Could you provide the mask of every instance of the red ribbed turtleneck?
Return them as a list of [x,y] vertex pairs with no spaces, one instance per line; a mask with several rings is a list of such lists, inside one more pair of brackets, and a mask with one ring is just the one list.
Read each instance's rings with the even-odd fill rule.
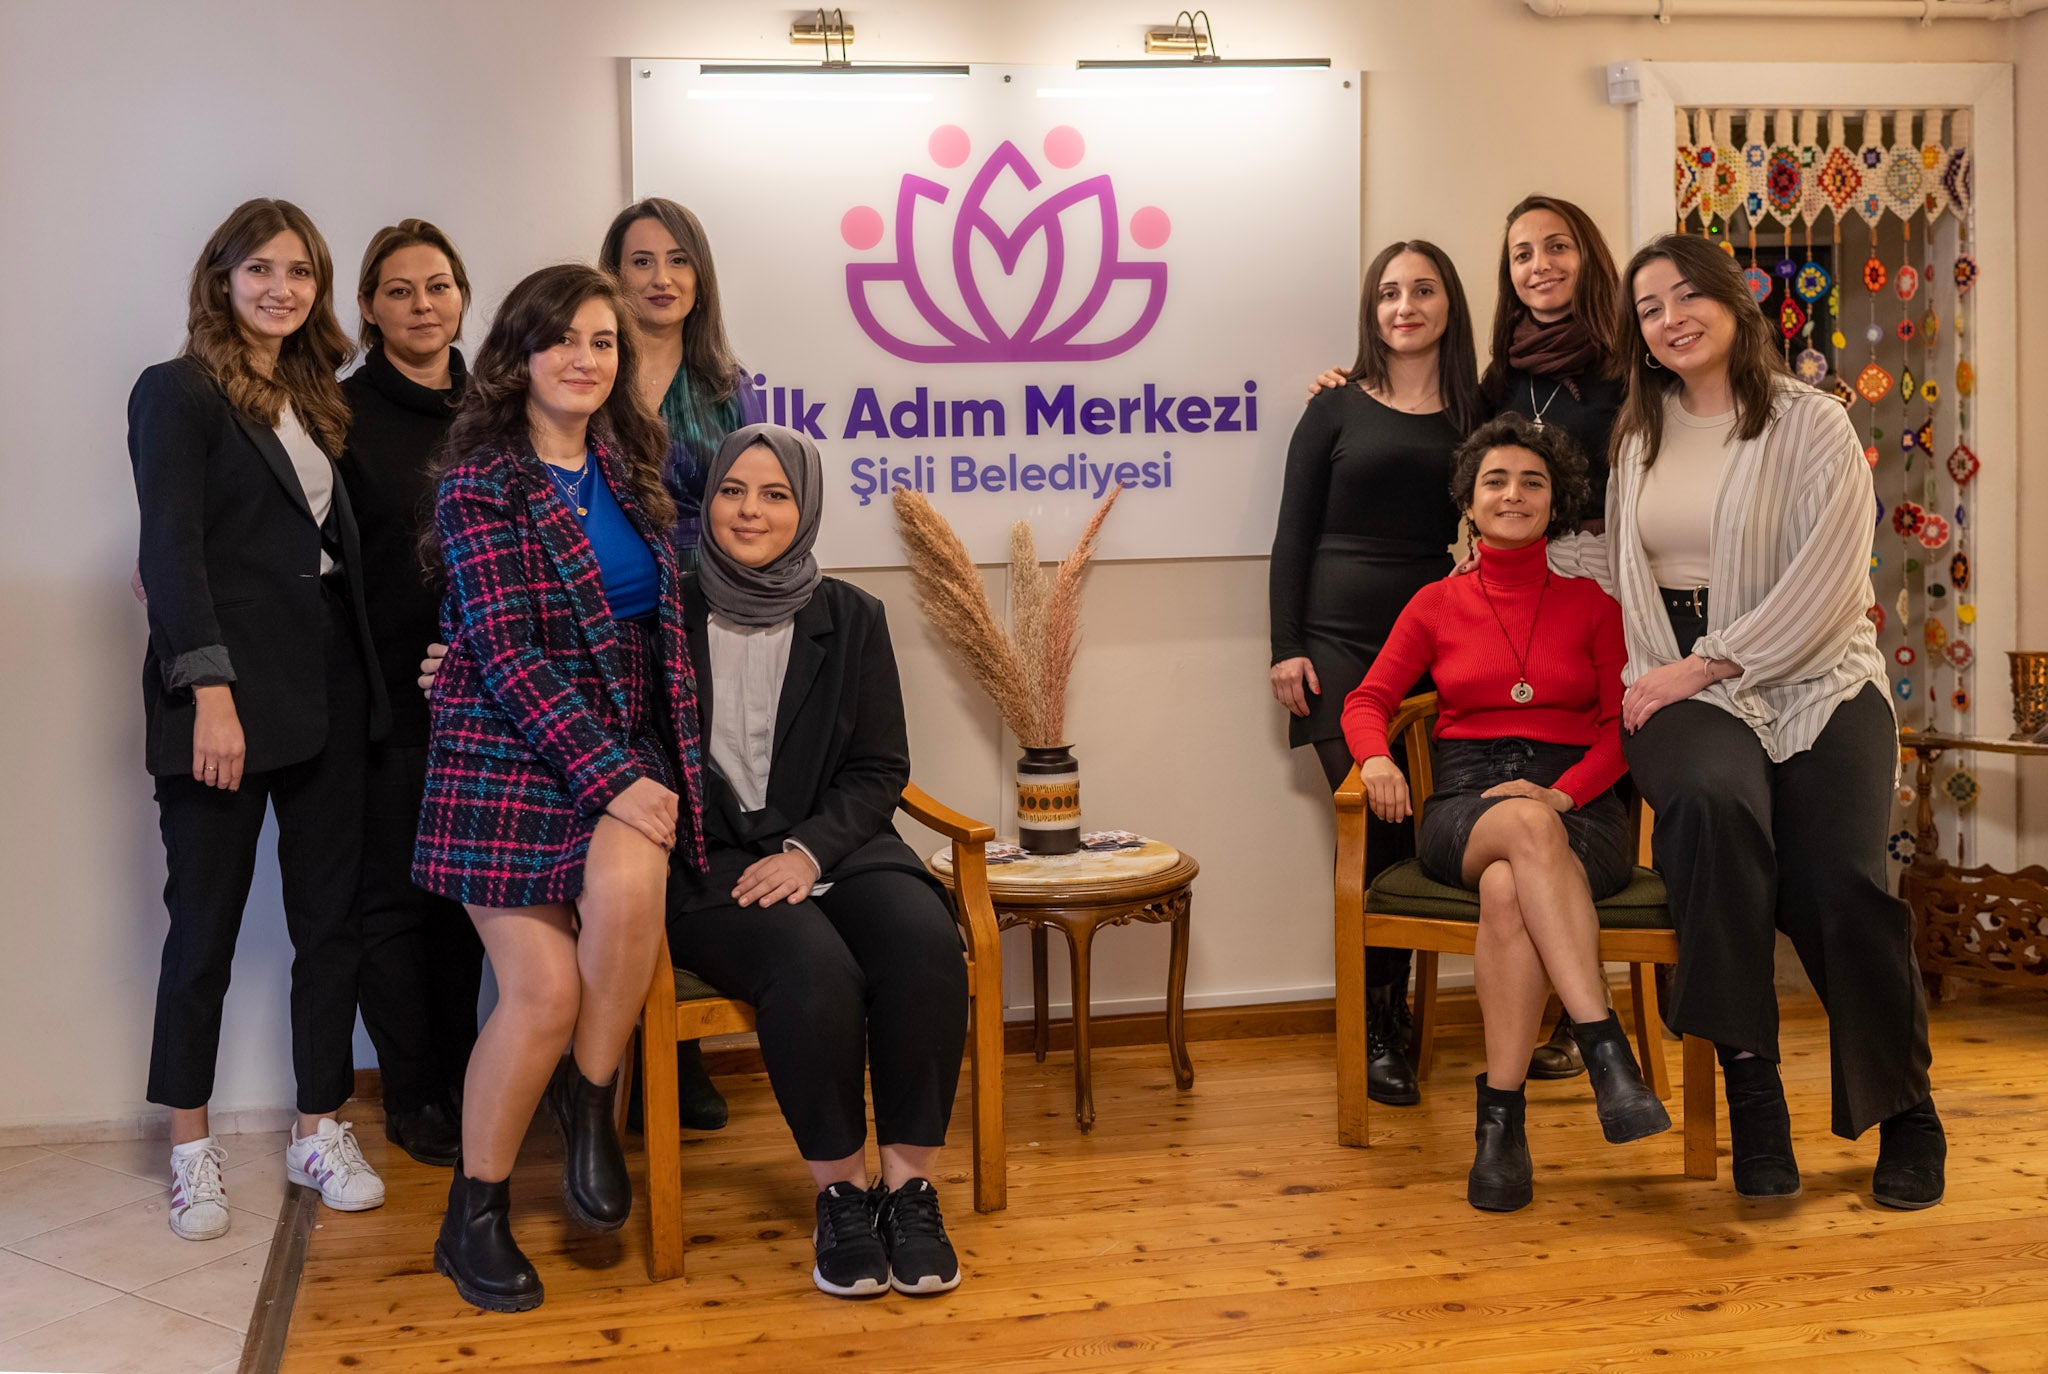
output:
[[[1556,575],[1547,568],[1545,540],[1520,549],[1499,551],[1480,541],[1478,571],[1444,579],[1417,592],[1401,615],[1366,677],[1347,697],[1342,716],[1343,731],[1355,759],[1387,755],[1386,727],[1399,702],[1427,672],[1440,697],[1436,737],[1447,739],[1517,738],[1584,747],[1588,753],[1555,784],[1581,806],[1601,795],[1625,774],[1619,722],[1625,649],[1620,608],[1593,580]],[[1527,681],[1535,694],[1527,705],[1514,702],[1512,689],[1523,676],[1516,657],[1523,654]]]

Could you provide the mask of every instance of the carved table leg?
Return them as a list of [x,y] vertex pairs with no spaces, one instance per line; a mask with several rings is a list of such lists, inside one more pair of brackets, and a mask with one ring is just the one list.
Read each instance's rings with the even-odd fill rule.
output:
[[1071,975],[1072,1015],[1074,1031],[1076,1120],[1078,1128],[1084,1132],[1091,1129],[1095,1119],[1092,1092],[1089,1022],[1090,981],[1090,965],[1095,922],[1085,919],[1061,924],[1069,944]]
[[1194,1074],[1186,1042],[1184,1002],[1190,931],[1190,895],[1183,894],[1172,904],[1175,912],[1171,922],[1170,968],[1167,995],[1167,1025],[1169,1047],[1177,1088],[1185,1090],[1192,1086]]
[[1033,1048],[1035,1060],[1041,1063],[1045,1061],[1048,1045],[1048,963],[1047,934],[1044,925],[1033,923],[1030,928],[1034,1006]]

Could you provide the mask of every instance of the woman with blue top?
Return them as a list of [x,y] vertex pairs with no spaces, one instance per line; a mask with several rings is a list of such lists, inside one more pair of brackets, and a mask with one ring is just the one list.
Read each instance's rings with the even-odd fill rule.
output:
[[[677,504],[675,542],[685,567],[693,566],[701,532],[705,471],[727,433],[765,419],[759,395],[728,342],[722,314],[718,280],[707,237],[696,215],[675,201],[658,197],[641,200],[621,210],[608,228],[599,253],[600,265],[622,281],[640,329],[640,356],[632,377],[642,403],[662,419],[669,435],[664,480]],[[727,1124],[727,1105],[706,1073],[696,1040],[679,1044],[678,1085],[681,1123],[688,1129],[715,1130]]]
[[704,867],[695,681],[681,617],[673,500],[662,480],[666,436],[630,386],[638,339],[615,279],[588,266],[562,265],[532,274],[508,295],[479,354],[438,471],[435,530],[450,585],[442,614],[450,645],[434,685],[432,739],[413,875],[422,888],[465,903],[492,961],[500,998],[479,1035],[465,1082],[461,1151],[433,1261],[466,1301],[494,1311],[525,1311],[541,1303],[542,1283],[511,1235],[507,1180],[534,1109],[545,1094],[565,1138],[564,1195],[572,1216],[592,1229],[618,1229],[630,1211],[631,1191],[610,1108],[614,1080],[654,968],[670,853],[680,842],[686,866]]

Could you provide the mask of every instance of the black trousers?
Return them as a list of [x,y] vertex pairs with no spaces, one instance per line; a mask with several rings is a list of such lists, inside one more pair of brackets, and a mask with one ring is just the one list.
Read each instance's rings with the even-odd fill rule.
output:
[[360,938],[354,902],[361,851],[368,699],[364,665],[354,643],[345,600],[331,590],[324,599],[328,736],[322,751],[307,761],[245,777],[235,793],[206,786],[187,775],[157,778],[156,793],[167,863],[164,899],[169,918],[157,993],[147,1098],[172,1108],[202,1108],[212,1095],[225,996],[268,804],[276,811],[283,909],[294,952],[291,968],[290,1015],[298,1111],[332,1113],[354,1092],[352,1051]]
[[[1365,879],[1367,887],[1382,872],[1397,863],[1416,856],[1413,823],[1388,823],[1368,809],[1366,814],[1367,856]],[[1368,987],[1408,984],[1414,952],[1404,949],[1369,947],[1366,952],[1366,979]],[[1314,741],[1315,752],[1333,793],[1339,787],[1355,762],[1344,739]],[[1406,773],[1406,742],[1392,746],[1394,762]]]
[[368,753],[362,865],[357,895],[362,935],[360,1002],[364,1023],[378,1054],[384,1103],[388,1111],[412,1111],[434,1102],[458,1101],[478,1027],[478,1005],[485,950],[462,904],[420,889],[410,878],[427,761],[428,747],[371,745]]
[[1885,845],[1897,751],[1894,718],[1874,684],[1840,705],[1811,749],[1773,764],[1750,726],[1714,705],[1693,700],[1664,707],[1624,743],[1634,782],[1655,813],[1654,854],[1669,891],[1681,948],[1667,1020],[1674,1029],[1773,1060],[1779,1059],[1779,1011],[1773,978],[1775,930],[1787,932],[1829,1016],[1834,1133],[1850,1138],[1928,1097],[1930,1056],[1924,995],[1912,949],[1910,910],[1886,885]]
[[770,1082],[802,1156],[809,1161],[839,1160],[859,1150],[867,1137],[863,1079],[871,1076],[877,1139],[883,1145],[936,1146],[943,1144],[960,1072],[967,1025],[968,991],[961,942],[945,898],[924,880],[903,871],[877,870],[836,881],[825,895],[764,908],[727,906],[671,914],[668,927],[673,959],[714,986],[755,1006],[761,1052]]

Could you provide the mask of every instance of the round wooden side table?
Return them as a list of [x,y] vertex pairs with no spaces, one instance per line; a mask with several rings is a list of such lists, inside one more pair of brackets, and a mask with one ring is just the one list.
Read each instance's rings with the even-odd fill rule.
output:
[[[1027,927],[1031,936],[1034,1005],[1033,1046],[1036,1060],[1045,1060],[1048,1041],[1047,928],[1060,928],[1069,946],[1073,1007],[1076,1121],[1083,1132],[1094,1124],[1089,1031],[1090,964],[1094,934],[1102,927],[1137,922],[1171,925],[1167,999],[1168,1047],[1177,1088],[1190,1088],[1194,1074],[1186,1045],[1184,1007],[1192,884],[1200,869],[1193,856],[1150,839],[1137,848],[1054,856],[1033,855],[989,864],[988,879],[999,928]],[[953,878],[949,848],[932,855],[927,866],[950,890]]]

